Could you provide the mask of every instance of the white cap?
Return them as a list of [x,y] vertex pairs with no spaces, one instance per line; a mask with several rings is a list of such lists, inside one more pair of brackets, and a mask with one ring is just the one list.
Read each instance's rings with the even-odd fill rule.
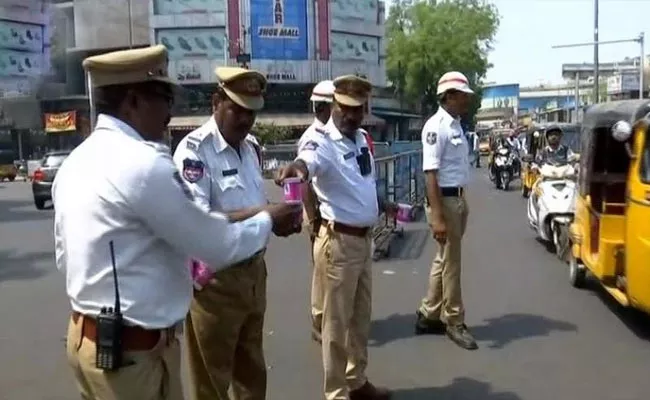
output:
[[313,102],[327,102],[329,103],[333,102],[334,88],[333,81],[329,80],[319,82],[314,88],[310,100]]
[[465,75],[461,73],[456,71],[446,73],[439,79],[437,89],[437,95],[440,95],[450,90],[455,90],[470,94],[473,94],[474,92],[469,86],[469,82]]

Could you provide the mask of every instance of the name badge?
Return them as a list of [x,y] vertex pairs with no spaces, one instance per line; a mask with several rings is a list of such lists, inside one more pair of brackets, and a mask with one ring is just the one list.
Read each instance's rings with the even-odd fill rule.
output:
[[354,157],[355,155],[355,153],[354,152],[350,152],[348,153],[343,156],[344,160],[348,160]]
[[236,169],[229,169],[231,170],[226,170],[222,171],[222,176],[224,177],[236,175],[238,172],[238,170]]

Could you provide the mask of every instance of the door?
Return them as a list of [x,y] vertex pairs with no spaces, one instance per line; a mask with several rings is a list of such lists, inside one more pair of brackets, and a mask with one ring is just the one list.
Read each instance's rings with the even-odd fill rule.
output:
[[631,164],[629,180],[630,184],[628,199],[628,206],[626,218],[626,248],[625,252],[628,295],[633,305],[650,311],[650,257],[650,226],[647,222],[650,218],[650,139],[647,132],[637,132],[634,142],[634,153],[637,157]]

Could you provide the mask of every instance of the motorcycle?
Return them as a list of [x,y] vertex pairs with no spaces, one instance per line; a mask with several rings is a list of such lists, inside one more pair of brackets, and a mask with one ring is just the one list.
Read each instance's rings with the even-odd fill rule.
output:
[[501,189],[507,191],[511,182],[517,173],[515,166],[516,157],[515,153],[506,147],[502,147],[497,149],[494,156],[493,164],[489,170],[490,180],[494,182],[497,189]]
[[575,207],[576,185],[575,181],[576,175],[576,169],[570,164],[555,166],[546,163],[540,170],[540,178],[533,186],[532,192],[528,199],[527,212],[530,227],[536,231],[538,237],[552,249],[560,259],[566,260],[570,250],[569,241],[569,228],[574,219]]

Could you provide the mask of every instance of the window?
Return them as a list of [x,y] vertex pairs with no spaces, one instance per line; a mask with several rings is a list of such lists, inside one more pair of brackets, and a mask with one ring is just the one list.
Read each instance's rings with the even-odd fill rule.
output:
[[648,138],[646,131],[646,135],[644,139],[644,145],[643,150],[641,155],[640,166],[640,177],[643,183],[650,183],[650,138]]
[[59,167],[67,157],[69,155],[67,154],[51,154],[53,155],[48,155],[43,159],[42,164],[43,167],[48,167],[50,168],[55,167]]

